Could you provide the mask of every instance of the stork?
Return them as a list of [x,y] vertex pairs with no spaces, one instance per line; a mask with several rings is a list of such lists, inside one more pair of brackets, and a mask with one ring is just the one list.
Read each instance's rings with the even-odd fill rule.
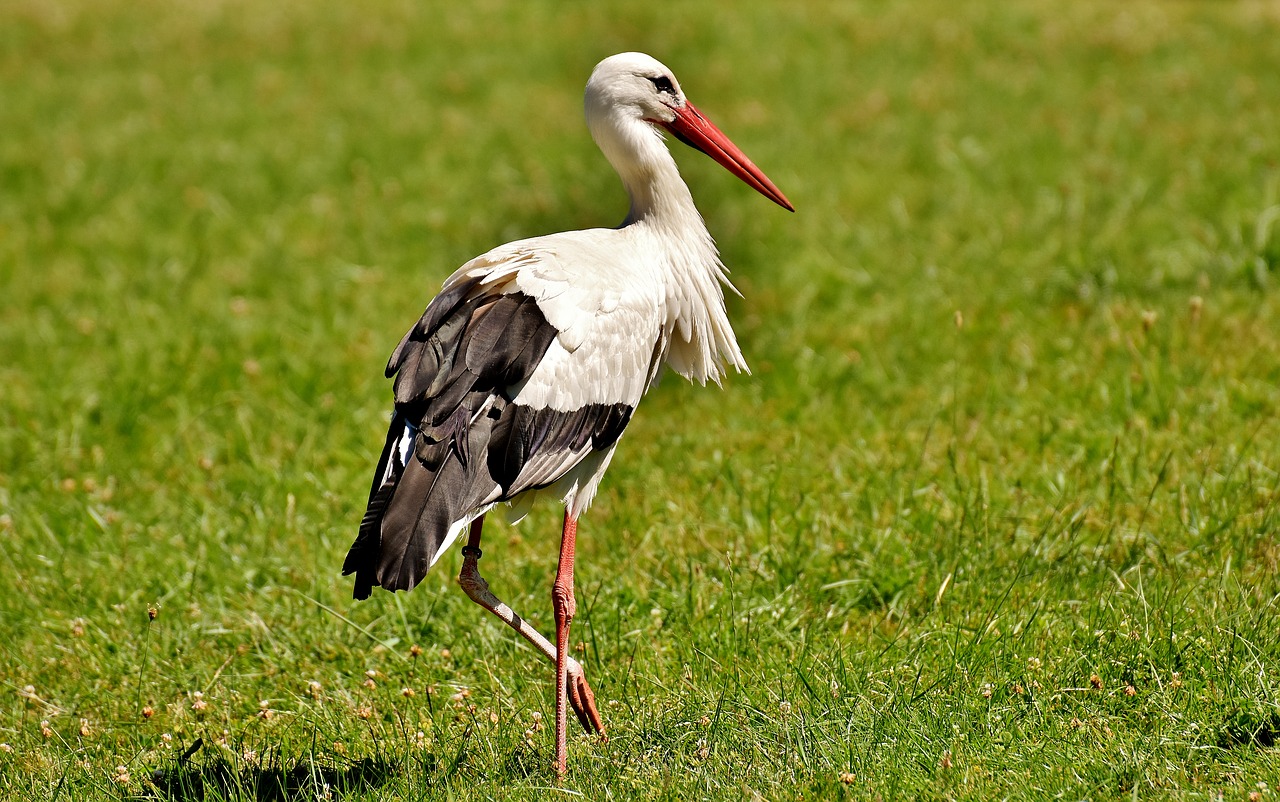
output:
[[[556,666],[555,771],[562,778],[567,770],[567,709],[571,706],[585,731],[605,737],[605,729],[581,664],[569,655],[569,631],[576,610],[573,581],[577,521],[591,500],[640,399],[668,367],[693,382],[719,381],[728,369],[747,370],[724,305],[725,267],[664,142],[663,130],[711,157],[761,194],[792,212],[794,207],[759,168],[687,100],[672,72],[651,56],[623,52],[597,64],[585,90],[585,117],[593,138],[621,179],[630,198],[630,210],[620,227],[565,232],[508,243],[471,260],[454,273],[392,354],[384,372],[394,380],[394,411],[359,532],[342,566],[344,575],[355,573],[354,598],[366,599],[376,585],[391,591],[412,589],[466,531],[459,583],[469,597],[514,629]],[[562,501],[564,512],[558,568],[551,592],[556,630],[553,644],[493,594],[478,569],[483,518],[496,504],[507,503],[512,521],[521,519],[539,496]]]

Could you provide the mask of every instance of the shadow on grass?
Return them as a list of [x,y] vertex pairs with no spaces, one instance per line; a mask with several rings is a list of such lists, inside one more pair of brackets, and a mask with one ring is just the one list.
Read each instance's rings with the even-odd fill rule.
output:
[[150,777],[154,789],[141,799],[177,802],[202,802],[207,799],[251,799],[257,802],[291,802],[321,798],[336,798],[372,790],[385,785],[395,774],[390,762],[368,758],[355,761],[344,767],[319,765],[313,762],[299,760],[288,765],[271,761],[262,765],[237,767],[221,754],[199,762],[192,759],[204,744],[198,739],[177,761],[173,768],[157,770]]
[[1238,712],[1228,719],[1217,744],[1220,748],[1229,749],[1239,746],[1253,746],[1263,748],[1270,748],[1280,743],[1280,713],[1273,713],[1268,716]]

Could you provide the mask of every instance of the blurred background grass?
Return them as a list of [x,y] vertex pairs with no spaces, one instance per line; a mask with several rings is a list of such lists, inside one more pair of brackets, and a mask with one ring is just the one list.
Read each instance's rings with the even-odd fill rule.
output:
[[[674,68],[691,96],[789,194],[800,212],[783,215],[691,150],[676,153],[743,297],[730,310],[753,371],[717,392],[668,380],[644,403],[583,530],[578,631],[614,739],[574,741],[570,786],[590,797],[833,797],[1244,796],[1280,773],[1277,660],[1277,270],[1280,265],[1280,8],[1269,2],[632,4],[566,3],[10,2],[0,6],[0,671],[0,791],[14,798],[143,796],[197,737],[208,745],[184,766],[230,777],[216,793],[253,798],[253,778],[306,766],[346,768],[357,798],[537,797],[548,780],[549,669],[457,591],[446,562],[416,593],[354,605],[338,569],[357,522],[390,397],[380,366],[446,275],[467,258],[505,240],[621,220],[626,199],[581,124],[580,89],[596,60],[615,51],[644,49]],[[500,597],[546,626],[557,511],[544,509],[515,530],[495,529],[485,569]]]

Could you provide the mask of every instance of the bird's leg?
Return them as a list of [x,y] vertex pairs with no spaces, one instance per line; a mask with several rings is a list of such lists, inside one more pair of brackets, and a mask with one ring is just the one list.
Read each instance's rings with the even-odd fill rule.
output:
[[[484,515],[471,522],[467,544],[463,549],[464,561],[459,577],[459,582],[465,593],[475,602],[491,612],[527,640],[552,663],[556,663],[558,651],[555,646],[491,592],[487,582],[478,572],[478,560],[482,554],[480,546]],[[582,665],[570,656],[566,656],[568,667],[568,698],[578,719],[586,732],[595,733],[607,740],[603,722],[594,700],[594,695],[586,680]]]
[[555,770],[562,779],[567,772],[567,719],[568,649],[570,625],[576,612],[573,584],[573,571],[576,541],[576,521],[566,508],[563,525],[561,546],[557,574],[552,590],[552,599],[556,625],[557,674],[556,689],[556,745]]

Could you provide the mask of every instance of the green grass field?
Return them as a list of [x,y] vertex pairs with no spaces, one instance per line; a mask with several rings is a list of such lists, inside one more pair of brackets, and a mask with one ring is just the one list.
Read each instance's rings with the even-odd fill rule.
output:
[[[853,799],[1280,799],[1280,7],[1273,2],[826,2],[682,4],[7,0],[0,16],[0,800]],[[620,221],[626,198],[582,125],[581,88],[597,59],[630,48],[652,52],[798,206],[789,216],[689,149],[676,154],[743,297],[730,310],[753,373],[705,389],[668,377],[640,408],[580,535],[576,637],[611,734],[607,744],[573,732],[568,780],[557,788],[551,767],[552,672],[524,643],[461,594],[454,554],[415,592],[354,603],[338,568],[357,527],[390,402],[382,364],[447,274],[468,258],[508,239]],[[546,507],[517,527],[491,526],[482,567],[497,593],[538,626],[548,627],[560,511]]]

